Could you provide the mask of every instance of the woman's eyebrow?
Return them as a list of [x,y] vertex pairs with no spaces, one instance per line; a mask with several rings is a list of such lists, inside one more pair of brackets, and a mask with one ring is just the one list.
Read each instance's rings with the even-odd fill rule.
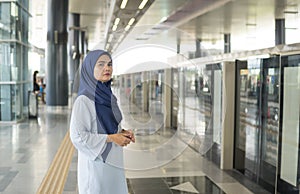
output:
[[97,61],[100,62],[107,63],[111,63],[111,61]]

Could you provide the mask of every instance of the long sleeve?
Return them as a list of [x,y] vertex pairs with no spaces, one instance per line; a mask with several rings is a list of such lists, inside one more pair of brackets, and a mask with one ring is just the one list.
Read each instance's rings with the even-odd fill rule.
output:
[[81,152],[85,155],[92,160],[94,160],[98,158],[101,159],[100,155],[102,154],[105,149],[107,144],[106,142],[107,134],[97,134],[97,130],[96,113],[94,109],[93,101],[84,96],[79,96],[76,100],[73,107],[70,124],[70,137],[72,142],[76,149]]

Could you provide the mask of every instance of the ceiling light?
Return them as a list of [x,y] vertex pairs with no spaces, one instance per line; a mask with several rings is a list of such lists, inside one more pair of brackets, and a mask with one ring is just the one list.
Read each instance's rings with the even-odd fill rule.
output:
[[143,9],[146,4],[148,0],[143,0],[139,6],[138,8],[141,9]]
[[114,25],[118,25],[120,20],[120,18],[116,18],[114,24]]
[[117,27],[117,25],[113,25],[112,30],[112,31],[116,31]]
[[111,44],[107,44],[106,47],[107,51],[108,49],[110,45]]
[[162,23],[166,21],[167,19],[167,17],[163,17],[160,21],[160,23]]
[[118,45],[119,44],[115,44],[112,50],[113,53],[116,49],[117,49]]
[[123,9],[125,8],[128,0],[123,0],[121,4],[120,8]]
[[130,27],[130,25],[128,25],[125,27],[125,31],[128,31]]
[[108,40],[108,42],[111,42],[113,37],[113,35],[111,33]]
[[128,25],[132,25],[134,23],[135,19],[136,18],[131,18],[129,22],[128,21]]
[[118,42],[119,44],[124,37],[124,34],[123,34],[119,37]]

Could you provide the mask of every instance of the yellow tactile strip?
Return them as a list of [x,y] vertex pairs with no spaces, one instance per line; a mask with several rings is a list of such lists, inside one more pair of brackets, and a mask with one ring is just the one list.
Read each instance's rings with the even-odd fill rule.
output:
[[63,190],[66,180],[68,174],[69,168],[72,158],[74,151],[74,147],[70,140],[69,131],[68,131],[65,136],[47,172],[42,182],[37,191],[38,194],[50,193],[54,193],[59,194],[63,192]]

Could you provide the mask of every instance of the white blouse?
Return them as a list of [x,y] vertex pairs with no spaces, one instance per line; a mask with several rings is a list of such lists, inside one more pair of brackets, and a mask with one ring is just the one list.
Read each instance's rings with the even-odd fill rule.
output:
[[123,148],[112,142],[112,148],[107,157],[105,163],[103,161],[101,155],[105,149],[107,144],[106,140],[107,138],[107,134],[97,134],[97,127],[96,112],[94,102],[84,95],[80,95],[76,100],[73,106],[70,124],[70,137],[73,144],[78,151],[78,183],[79,193],[86,194],[128,194],[127,185],[124,171],[123,154]]

